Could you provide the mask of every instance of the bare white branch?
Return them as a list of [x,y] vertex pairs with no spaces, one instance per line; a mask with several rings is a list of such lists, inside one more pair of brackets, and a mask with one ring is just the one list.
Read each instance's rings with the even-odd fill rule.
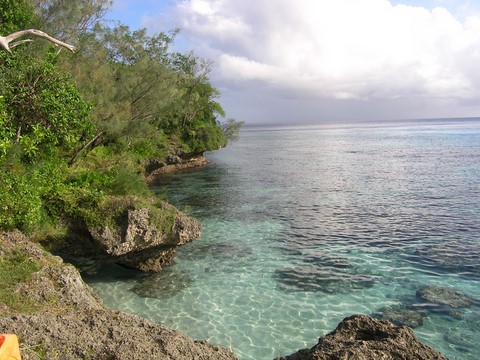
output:
[[4,37],[0,35],[0,46],[10,53],[11,53],[11,48],[21,44],[33,40],[22,40],[15,42],[11,44],[10,43],[20,37],[27,35],[38,37],[47,40],[56,45],[64,47],[68,49],[74,53],[75,47],[71,45],[54,38],[42,31],[34,29],[29,29],[27,30],[22,30],[8,35]]

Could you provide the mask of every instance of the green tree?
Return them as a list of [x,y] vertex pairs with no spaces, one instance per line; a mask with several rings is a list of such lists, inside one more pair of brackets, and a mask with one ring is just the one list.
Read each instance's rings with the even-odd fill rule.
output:
[[33,11],[33,6],[29,0],[0,0],[0,35],[4,35],[23,29],[29,28],[36,22],[37,18]]
[[231,118],[219,125],[228,141],[238,141],[240,136],[240,131],[241,127],[246,123],[243,121],[236,121],[235,119]]
[[[7,115],[9,132],[4,135],[3,141],[10,141],[11,147],[19,145],[25,160],[34,161],[38,158],[56,154],[70,157],[81,139],[89,137],[93,130],[93,126],[89,118],[90,105],[82,99],[73,82],[55,67],[55,55],[52,50],[43,61],[28,55],[24,52],[21,57],[16,56],[4,62],[0,79],[0,84],[4,98],[4,105]],[[11,137],[12,132],[16,134]]]

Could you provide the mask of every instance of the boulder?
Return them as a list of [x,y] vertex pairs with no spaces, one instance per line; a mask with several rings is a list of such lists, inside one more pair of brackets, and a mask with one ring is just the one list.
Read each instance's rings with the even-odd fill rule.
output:
[[405,359],[429,359],[448,360],[441,353],[419,342],[416,338],[411,328],[403,326],[399,327],[387,321],[378,320],[364,315],[354,315],[343,320],[334,331],[320,338],[318,344],[310,349],[303,349],[291,355],[280,358],[286,360],[335,360],[346,359],[365,360],[380,359],[384,360]]
[[88,230],[92,238],[96,243],[96,247],[103,250],[104,254],[98,254],[111,257],[117,263],[147,272],[158,272],[172,263],[176,248],[200,237],[201,233],[201,225],[196,219],[189,217],[165,202],[159,210],[159,212],[163,218],[158,220],[158,215],[153,213],[152,208],[125,208],[125,216],[117,217],[115,223],[97,227],[89,227]]

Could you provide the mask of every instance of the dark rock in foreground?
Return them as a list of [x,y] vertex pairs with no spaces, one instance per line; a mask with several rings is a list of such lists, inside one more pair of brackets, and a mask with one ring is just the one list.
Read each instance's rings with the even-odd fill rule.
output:
[[301,350],[291,355],[280,358],[286,360],[338,360],[342,359],[369,360],[381,359],[386,360],[402,359],[406,360],[419,359],[436,359],[447,360],[442,354],[419,342],[415,337],[412,329],[408,327],[398,327],[386,321],[377,320],[364,315],[354,315],[343,320],[334,331],[319,339],[319,343],[312,348]]

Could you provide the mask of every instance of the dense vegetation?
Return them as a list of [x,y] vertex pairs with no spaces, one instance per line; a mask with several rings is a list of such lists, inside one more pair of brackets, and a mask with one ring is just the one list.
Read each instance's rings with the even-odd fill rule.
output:
[[93,222],[102,220],[102,213],[112,197],[134,195],[146,203],[155,203],[144,179],[144,160],[149,159],[163,159],[172,154],[183,158],[225,146],[228,140],[237,138],[240,123],[231,119],[221,125],[217,119],[226,115],[217,101],[219,94],[209,81],[211,63],[190,53],[180,53],[170,50],[177,31],[149,36],[145,30],[131,31],[126,25],[109,23],[103,18],[109,6],[109,0],[0,0],[0,35],[5,36],[14,31],[32,28],[41,30],[76,47],[74,54],[40,39],[14,47],[12,55],[5,51],[0,53],[0,229],[8,230],[16,228],[41,234],[66,228],[72,219]]

